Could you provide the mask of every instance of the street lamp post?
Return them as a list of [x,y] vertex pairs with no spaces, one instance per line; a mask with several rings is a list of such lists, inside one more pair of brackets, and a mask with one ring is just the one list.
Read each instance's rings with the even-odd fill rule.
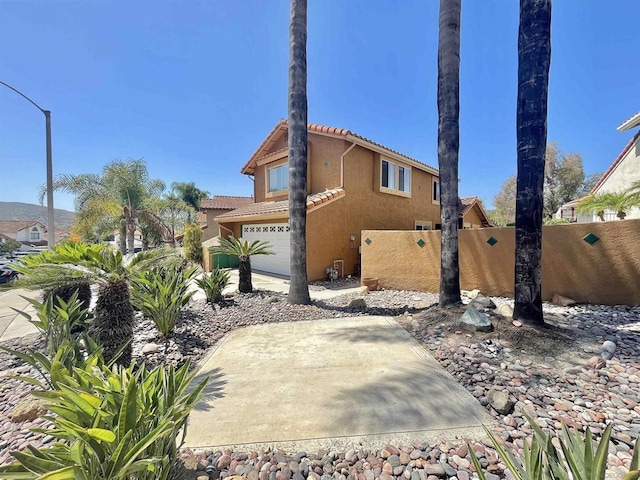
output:
[[44,114],[46,122],[46,144],[47,194],[47,219],[48,241],[48,248],[52,249],[55,244],[55,229],[54,216],[53,193],[53,179],[52,156],[51,127],[51,112],[42,108],[27,96],[18,90],[4,82],[0,81],[1,84],[12,90],[24,98],[32,104]]

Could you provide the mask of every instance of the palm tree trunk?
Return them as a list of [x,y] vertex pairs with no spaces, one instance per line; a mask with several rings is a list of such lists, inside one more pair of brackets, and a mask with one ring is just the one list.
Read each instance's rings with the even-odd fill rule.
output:
[[550,30],[551,24],[551,0],[520,0],[520,21],[518,41],[518,87],[517,110],[517,183],[515,249],[515,301],[513,317],[533,325],[544,326],[541,295],[541,276],[543,193],[547,128],[547,103],[549,72],[551,56]]
[[459,117],[460,30],[461,0],[441,0],[440,6],[438,56],[438,91],[437,95],[438,113],[438,157],[441,193],[440,198],[441,224],[441,268],[439,306],[445,306],[461,302],[460,292],[458,240],[459,209],[458,188]]
[[135,221],[133,217],[127,217],[127,253],[132,254],[135,250],[135,234],[136,226]]
[[127,246],[126,247],[127,233],[126,225],[124,221],[125,220],[122,220],[120,226],[119,242],[119,246],[118,247],[121,252],[121,253],[126,254]]
[[288,107],[289,201],[290,237],[290,286],[288,301],[292,304],[310,304],[306,261],[307,169],[307,61],[306,54],[307,32],[307,0],[291,0],[291,10],[289,28],[290,55],[289,66]]
[[252,293],[252,275],[251,268],[250,257],[245,257],[239,256],[239,284],[238,288],[240,293]]
[[105,360],[109,361],[124,344],[129,344],[116,362],[123,366],[128,366],[131,361],[132,352],[131,345],[134,328],[134,313],[130,301],[129,287],[124,279],[115,282],[105,284],[100,286],[95,311],[95,318],[90,330],[90,335],[103,347]]

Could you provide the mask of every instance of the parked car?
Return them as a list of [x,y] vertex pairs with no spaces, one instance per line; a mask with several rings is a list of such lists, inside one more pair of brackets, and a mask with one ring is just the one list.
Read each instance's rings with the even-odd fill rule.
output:
[[14,270],[10,267],[6,265],[0,267],[0,284],[4,284],[13,282],[18,276],[18,272]]

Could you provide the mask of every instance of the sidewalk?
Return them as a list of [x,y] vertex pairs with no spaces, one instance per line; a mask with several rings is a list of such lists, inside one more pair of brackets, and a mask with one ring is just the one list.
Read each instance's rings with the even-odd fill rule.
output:
[[[40,299],[42,292],[20,289],[0,291],[0,341],[23,336],[38,332],[37,328],[32,325],[21,315],[14,311],[12,307],[19,310],[34,315],[34,309],[22,296],[31,298]],[[288,293],[289,289],[288,278],[253,272],[252,279],[254,290],[266,290],[283,293]],[[359,287],[344,289],[309,290],[312,300],[322,300],[349,293],[357,292]],[[238,272],[235,268],[231,273],[230,284],[224,289],[223,294],[238,292]],[[206,297],[203,291],[194,286],[196,292],[192,298],[203,301]]]

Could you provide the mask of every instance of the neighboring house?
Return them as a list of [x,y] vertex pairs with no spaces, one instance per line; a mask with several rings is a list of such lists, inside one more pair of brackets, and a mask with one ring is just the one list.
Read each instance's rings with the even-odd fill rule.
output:
[[46,234],[47,231],[45,226],[41,223],[37,221],[26,221],[0,220],[0,232],[8,237],[21,242],[26,250],[27,249],[32,246],[43,246],[47,245]]
[[[134,233],[134,250],[140,251],[142,248],[143,243],[142,238],[142,233],[137,230]],[[120,244],[120,238],[121,234],[120,230],[114,230],[114,240],[108,243],[112,244],[116,248],[118,248]]]
[[200,206],[201,212],[204,216],[204,221],[199,218],[199,224],[206,224],[203,233],[204,233],[203,242],[212,238],[220,235],[220,229],[219,224],[214,221],[214,218],[218,216],[254,202],[254,197],[236,196],[228,196],[214,195],[211,199],[207,198],[202,200]]
[[[398,230],[432,230],[440,227],[440,189],[437,169],[345,129],[309,124],[308,130],[307,266],[309,280],[326,279],[328,268],[337,268],[343,275],[359,273],[360,257],[361,231],[365,229]],[[232,234],[237,238],[268,241],[276,255],[251,257],[253,269],[285,275],[290,273],[289,241],[288,168],[288,126],[286,120],[281,119],[242,168],[241,173],[254,177],[254,202],[215,217],[224,235]],[[465,212],[469,216],[462,219],[462,224],[490,225],[477,199]]]
[[476,197],[460,197],[460,228],[467,229],[474,229],[478,228],[491,227],[493,226],[488,219],[488,216],[480,199]]

